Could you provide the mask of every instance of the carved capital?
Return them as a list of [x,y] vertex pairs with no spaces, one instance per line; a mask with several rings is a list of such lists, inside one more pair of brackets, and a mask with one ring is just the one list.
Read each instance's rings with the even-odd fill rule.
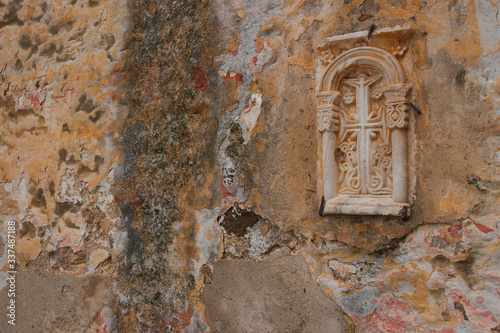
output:
[[339,125],[339,113],[332,110],[322,110],[317,112],[317,114],[318,130],[323,133],[323,132],[328,131],[333,132],[337,132],[339,129],[338,125]]
[[407,96],[411,88],[411,86],[407,84],[398,84],[396,85],[389,86],[384,89],[384,94],[386,101],[386,111],[387,125],[389,129],[395,129],[397,128],[404,129],[408,127],[409,109]]
[[387,125],[389,129],[395,129],[397,128],[404,129],[408,127],[408,116],[409,118],[408,109],[408,105],[405,103],[400,103],[396,104],[386,104],[386,109]]
[[338,114],[339,108],[337,104],[340,98],[340,92],[336,91],[329,92],[319,92],[317,95],[317,114],[318,130],[321,132],[329,131],[331,132],[335,132],[339,130],[339,112]]
[[341,97],[341,93],[338,91],[324,91],[320,92],[317,92],[316,97],[317,104],[318,110],[322,107],[324,106],[328,106],[333,105],[337,106],[339,102]]
[[407,98],[408,95],[411,89],[411,85],[407,84],[395,84],[397,85],[392,85],[385,87],[382,91],[386,100],[386,104],[408,103]]

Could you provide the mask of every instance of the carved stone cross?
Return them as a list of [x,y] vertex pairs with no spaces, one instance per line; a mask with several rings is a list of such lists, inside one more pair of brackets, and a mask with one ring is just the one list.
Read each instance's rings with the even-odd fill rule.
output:
[[346,132],[354,131],[351,137],[356,136],[352,139],[357,139],[358,165],[358,169],[359,179],[358,184],[360,185],[356,192],[362,194],[371,194],[370,188],[373,184],[372,179],[372,147],[371,140],[379,135],[380,129],[384,126],[383,119],[378,117],[374,119],[369,117],[370,113],[369,86],[381,78],[381,75],[376,75],[369,77],[362,73],[357,79],[352,79],[344,80],[345,83],[356,88],[356,106],[358,122],[354,123],[346,123],[345,128]]
[[[407,204],[407,151],[408,103],[406,96],[409,90],[409,85],[404,83],[404,75],[401,66],[396,58],[386,51],[373,47],[358,47],[345,52],[328,65],[321,75],[317,90],[318,129],[322,134],[322,151],[320,158],[323,194],[325,201],[324,214],[389,215],[409,216],[409,208]],[[355,107],[349,106],[356,100]]]

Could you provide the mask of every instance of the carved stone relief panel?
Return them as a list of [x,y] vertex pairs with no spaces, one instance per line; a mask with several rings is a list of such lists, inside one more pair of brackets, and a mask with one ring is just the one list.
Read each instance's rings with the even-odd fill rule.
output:
[[316,95],[317,101],[317,124],[321,137],[320,163],[321,167],[321,183],[324,197],[323,214],[388,215],[410,215],[407,202],[408,188],[408,143],[407,134],[409,114],[408,95],[412,86],[406,81],[402,66],[394,55],[379,47],[363,45],[354,47],[335,56],[331,49],[327,48],[320,53],[318,83]]

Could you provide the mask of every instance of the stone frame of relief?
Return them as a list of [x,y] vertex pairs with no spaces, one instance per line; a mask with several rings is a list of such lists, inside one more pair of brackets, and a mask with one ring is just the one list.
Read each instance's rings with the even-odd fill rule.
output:
[[[317,123],[320,140],[318,145],[319,153],[319,187],[323,196],[320,211],[322,215],[336,214],[367,215],[409,216],[408,133],[410,116],[409,111],[409,95],[412,87],[411,80],[411,62],[410,56],[406,56],[413,30],[409,25],[375,30],[370,37],[367,30],[323,39],[317,47],[316,72],[316,91]],[[401,62],[405,63],[406,72],[403,68]]]

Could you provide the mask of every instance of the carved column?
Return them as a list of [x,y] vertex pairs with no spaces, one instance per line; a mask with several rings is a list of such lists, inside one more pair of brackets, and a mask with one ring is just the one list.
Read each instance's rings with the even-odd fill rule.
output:
[[384,92],[386,100],[385,106],[386,110],[386,120],[388,128],[391,130],[392,152],[393,199],[394,201],[403,203],[407,201],[407,161],[408,149],[407,145],[408,109],[409,109],[407,97],[410,87],[407,85],[398,84],[398,85],[387,87]]
[[338,169],[335,154],[337,147],[337,140],[336,133],[339,129],[339,108],[337,104],[340,98],[340,92],[336,91],[329,92],[321,92],[317,94],[317,117],[318,129],[322,134],[322,149],[323,181],[324,197],[326,201],[333,198],[337,195],[337,181]]

